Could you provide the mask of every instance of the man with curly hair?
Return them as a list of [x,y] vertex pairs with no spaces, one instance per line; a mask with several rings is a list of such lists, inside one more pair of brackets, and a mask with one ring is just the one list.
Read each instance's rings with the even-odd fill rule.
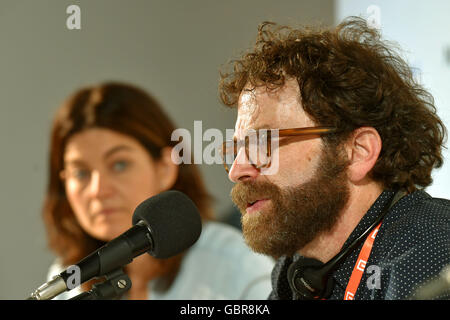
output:
[[[435,280],[450,262],[450,200],[432,198],[423,189],[432,183],[431,171],[443,164],[442,149],[446,136],[445,126],[436,114],[433,97],[415,80],[409,66],[362,18],[350,17],[333,29],[294,28],[267,22],[260,25],[257,40],[252,50],[231,63],[231,72],[222,72],[219,90],[223,104],[238,109],[234,140],[224,143],[224,159],[232,159],[227,168],[229,179],[235,183],[230,196],[242,213],[242,227],[247,244],[255,251],[279,259],[272,273],[273,290],[269,299],[407,299],[413,297],[449,299],[450,289],[420,296],[422,285]],[[249,156],[248,132],[274,132],[271,139],[277,139],[277,148],[266,153],[269,158],[278,155],[277,170],[269,174],[262,174],[265,166]]]

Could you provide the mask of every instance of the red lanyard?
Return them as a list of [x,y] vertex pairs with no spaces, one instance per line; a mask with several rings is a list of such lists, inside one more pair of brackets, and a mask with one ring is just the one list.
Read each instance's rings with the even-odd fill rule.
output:
[[353,300],[359,285],[366,266],[366,264],[370,255],[373,245],[375,239],[382,222],[380,222],[377,226],[369,235],[364,243],[357,260],[345,291],[344,300]]

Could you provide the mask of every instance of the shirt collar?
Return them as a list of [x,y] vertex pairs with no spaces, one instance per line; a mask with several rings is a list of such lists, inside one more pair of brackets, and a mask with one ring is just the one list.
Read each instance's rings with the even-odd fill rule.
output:
[[[366,213],[347,239],[342,248],[346,247],[351,243],[369,227],[377,218],[381,214],[384,207],[392,198],[396,192],[389,190],[385,190],[380,195]],[[401,218],[403,215],[408,214],[408,210],[401,210],[398,208],[408,208],[413,206],[418,202],[431,197],[426,192],[419,190],[405,196],[396,203],[388,212],[383,220],[383,224],[379,234],[381,234],[383,226],[393,222]],[[342,290],[345,290],[363,243],[363,241],[356,249],[351,252],[342,264],[338,266],[333,275],[337,285],[341,287]]]
[[[379,196],[366,213],[352,232],[345,242],[342,248],[346,248],[351,243],[374,223],[377,218],[381,214],[383,209],[387,203],[391,200],[395,192],[390,190],[384,190]],[[348,280],[353,270],[353,266],[355,265],[362,243],[355,249],[351,252],[342,264],[340,264],[334,273],[333,277],[335,278],[336,284],[340,286],[344,289],[346,288]]]

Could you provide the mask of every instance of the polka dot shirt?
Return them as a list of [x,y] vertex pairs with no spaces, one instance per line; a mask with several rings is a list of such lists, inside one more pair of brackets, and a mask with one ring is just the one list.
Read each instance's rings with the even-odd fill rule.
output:
[[[353,300],[380,300],[411,299],[419,287],[439,278],[441,272],[446,266],[450,266],[450,200],[433,198],[424,191],[417,191],[400,199],[388,212],[377,235],[363,275]],[[294,257],[283,257],[278,260],[272,272],[272,291],[268,299],[292,299],[292,292],[287,282],[287,270],[292,261],[296,261],[299,257],[295,254]],[[363,244],[361,243],[336,269],[332,275],[336,283],[329,299],[336,300],[342,300],[350,277]],[[369,227],[381,213],[384,206],[395,193],[391,191],[384,191],[371,207],[351,234],[344,245],[346,247]],[[450,289],[428,298],[439,299],[450,299]]]

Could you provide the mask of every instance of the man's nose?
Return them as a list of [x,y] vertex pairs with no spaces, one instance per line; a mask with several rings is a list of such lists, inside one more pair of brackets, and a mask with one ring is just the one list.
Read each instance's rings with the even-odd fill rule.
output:
[[241,148],[238,153],[229,171],[228,175],[230,180],[235,183],[242,181],[254,179],[258,176],[259,172],[257,168],[251,164],[249,160],[246,155],[245,149]]

